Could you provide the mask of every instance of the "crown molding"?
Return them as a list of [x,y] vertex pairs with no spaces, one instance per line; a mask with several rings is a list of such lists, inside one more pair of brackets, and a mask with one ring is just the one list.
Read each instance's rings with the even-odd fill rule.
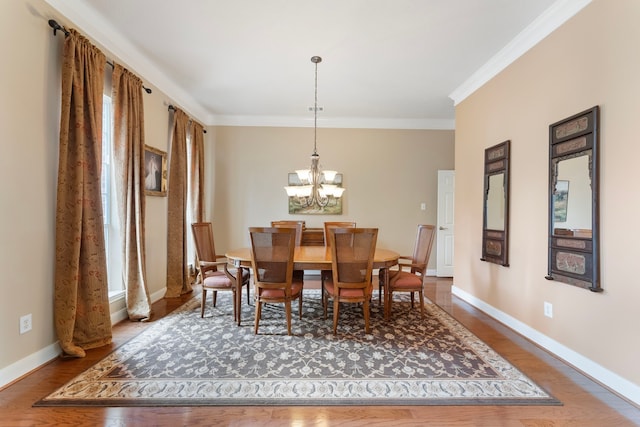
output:
[[520,33],[508,44],[486,63],[469,77],[465,82],[452,92],[449,96],[454,101],[454,105],[457,105],[493,78],[517,59],[563,24],[589,4],[593,0],[558,0]]
[[55,0],[44,0],[87,36],[117,58],[117,62],[121,62],[128,68],[140,74],[140,78],[156,87],[170,98],[166,103],[178,106],[197,120],[207,124],[211,119],[210,113],[206,110],[185,91],[170,79],[138,49],[125,38],[109,23],[85,3],[81,1]]
[[[419,130],[455,130],[455,120],[443,119],[399,119],[377,118],[361,118],[355,117],[337,118],[325,117],[323,118],[318,118],[318,127],[325,128],[353,128],[376,129],[396,129]],[[312,118],[295,116],[252,116],[240,115],[236,116],[226,115],[216,115],[211,122],[211,126],[232,126],[263,127],[314,127],[314,122]]]

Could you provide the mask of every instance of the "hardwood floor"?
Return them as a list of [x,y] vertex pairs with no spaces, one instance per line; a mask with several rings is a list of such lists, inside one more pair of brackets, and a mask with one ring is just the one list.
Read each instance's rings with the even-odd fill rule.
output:
[[[475,334],[518,368],[561,401],[564,406],[439,406],[349,407],[170,407],[104,408],[94,407],[72,408],[33,408],[32,404],[74,377],[151,324],[123,322],[114,327],[114,342],[110,346],[88,351],[86,358],[69,360],[57,359],[0,391],[0,426],[99,426],[193,426],[197,425],[262,426],[333,426],[384,426],[388,425],[419,426],[621,426],[640,425],[640,409],[620,398],[504,326],[451,295],[451,279],[428,278],[427,296],[451,314]],[[154,304],[153,309],[157,319],[176,308],[193,296],[189,295],[173,300],[162,300]],[[305,286],[314,286],[314,281],[305,279]]]

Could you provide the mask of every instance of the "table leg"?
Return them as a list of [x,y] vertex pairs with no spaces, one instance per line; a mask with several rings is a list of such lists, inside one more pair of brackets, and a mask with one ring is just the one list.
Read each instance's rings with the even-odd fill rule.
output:
[[237,273],[236,282],[236,292],[234,293],[235,297],[235,302],[234,300],[235,307],[236,319],[238,327],[241,325],[241,309],[242,297],[243,275],[243,267],[238,265],[236,275]]
[[390,293],[389,292],[389,275],[388,268],[384,268],[379,271],[383,274],[384,281],[383,288],[383,292],[384,308],[383,308],[385,320],[388,320],[390,316],[389,309],[390,304],[389,297]]

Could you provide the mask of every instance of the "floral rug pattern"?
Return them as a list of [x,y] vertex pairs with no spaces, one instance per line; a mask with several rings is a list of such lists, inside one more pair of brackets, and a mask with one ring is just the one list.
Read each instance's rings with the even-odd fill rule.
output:
[[293,303],[292,336],[287,336],[283,304],[264,306],[258,336],[253,333],[254,307],[243,303],[243,322],[241,327],[234,325],[229,293],[219,295],[216,309],[208,302],[205,318],[200,318],[200,300],[196,297],[150,327],[89,369],[35,405],[40,406],[68,405],[133,406],[272,405],[502,405],[558,405],[557,401],[436,305],[427,301],[425,317],[421,319],[419,308],[411,309],[408,300],[394,301],[392,319],[386,322],[376,300],[371,306],[372,334],[365,334],[361,306],[341,305],[337,336],[332,334],[332,312],[324,321],[319,291],[304,291],[302,321],[297,316],[297,304]]

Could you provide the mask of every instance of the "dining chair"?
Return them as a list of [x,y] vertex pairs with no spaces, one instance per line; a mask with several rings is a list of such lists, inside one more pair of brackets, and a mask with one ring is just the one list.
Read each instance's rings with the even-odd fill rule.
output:
[[328,238],[329,236],[329,231],[333,228],[338,228],[336,227],[345,228],[352,228],[356,227],[356,222],[344,221],[331,221],[329,222],[324,222],[324,238],[325,246],[327,247],[331,246]]
[[[330,221],[328,222],[324,222],[323,231],[324,229],[324,243],[326,248],[330,248],[329,234],[331,229],[340,227],[341,228],[356,228],[356,222],[346,221]],[[332,271],[326,270],[322,270],[321,273],[321,290],[324,291],[324,282],[331,278]]]
[[362,304],[365,326],[365,333],[370,333],[370,301],[372,290],[372,277],[373,263],[378,231],[378,228],[330,228],[329,236],[332,264],[332,276],[327,279],[323,292],[324,318],[327,319],[327,310],[329,297],[333,300],[333,334],[337,333],[340,303],[355,303]]
[[234,319],[240,326],[241,316],[241,308],[239,304],[240,298],[235,292],[246,286],[247,292],[247,301],[249,304],[250,296],[250,291],[249,286],[250,274],[248,269],[243,270],[240,286],[238,286],[237,270],[230,268],[228,263],[224,255],[217,255],[215,249],[214,239],[211,222],[191,223],[196,250],[198,274],[199,280],[202,284],[201,311],[201,317],[204,317],[206,299],[208,291],[212,291],[213,306],[216,306],[218,291],[231,291],[233,295]]
[[[276,221],[271,221],[271,227],[285,227],[294,228],[296,231],[295,246],[297,247],[301,246],[302,242],[302,236],[303,230],[305,226],[305,221],[287,220],[280,220]],[[304,280],[304,270],[294,270],[294,279]]]
[[305,221],[289,220],[280,220],[276,221],[271,221],[271,227],[288,227],[295,228],[296,232],[296,238],[295,242],[296,246],[300,246],[302,243],[302,237],[303,231],[305,227]]
[[299,318],[302,319],[302,293],[303,285],[301,280],[294,278],[293,271],[296,231],[293,227],[249,227],[251,244],[252,266],[254,273],[253,279],[255,288],[255,297],[256,301],[254,334],[257,334],[261,317],[262,303],[284,303],[288,335],[291,335],[291,301],[298,299]]
[[414,296],[417,291],[420,302],[421,317],[424,315],[424,303],[423,290],[427,267],[435,235],[435,226],[422,224],[417,226],[417,233],[414,248],[413,256],[400,256],[397,269],[387,269],[380,278],[379,283],[379,291],[381,296],[385,280],[384,274],[389,274],[387,294],[385,297],[385,313],[388,317],[391,313],[391,308],[394,292],[409,292],[411,295],[411,307],[414,308]]

